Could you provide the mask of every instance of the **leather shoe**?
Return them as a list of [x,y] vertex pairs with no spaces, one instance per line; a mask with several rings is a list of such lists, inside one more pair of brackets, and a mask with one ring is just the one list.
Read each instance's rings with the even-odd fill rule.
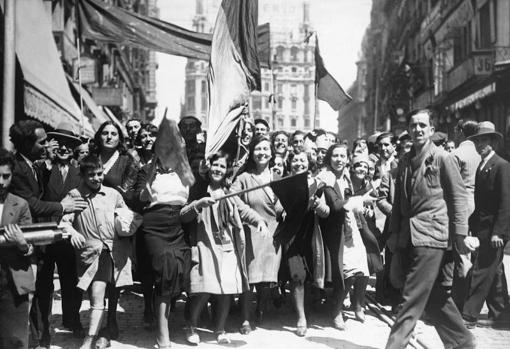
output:
[[252,330],[252,329],[249,322],[248,321],[244,321],[240,328],[240,333],[244,335],[248,335]]
[[111,345],[111,341],[104,337],[101,337],[97,339],[95,345],[95,349],[105,349],[110,347]]
[[189,326],[186,330],[186,339],[189,344],[194,345],[198,345],[200,342],[200,338],[198,334],[195,330],[195,327],[191,326]]

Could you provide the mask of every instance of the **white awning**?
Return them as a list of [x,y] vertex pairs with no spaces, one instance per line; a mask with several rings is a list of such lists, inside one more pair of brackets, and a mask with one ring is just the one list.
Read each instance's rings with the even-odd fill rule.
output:
[[92,137],[94,133],[92,127],[86,117],[82,116],[81,110],[73,98],[70,91],[52,32],[51,18],[45,9],[41,0],[16,0],[16,29],[16,36],[15,40],[17,57],[22,69],[25,82],[25,90],[24,94],[25,112],[30,116],[36,118],[53,127],[57,127],[60,122],[65,121],[74,123],[84,136]]

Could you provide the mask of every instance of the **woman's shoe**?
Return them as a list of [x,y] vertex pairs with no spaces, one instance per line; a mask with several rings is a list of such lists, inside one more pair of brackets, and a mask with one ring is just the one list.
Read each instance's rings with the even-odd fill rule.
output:
[[306,335],[307,330],[307,326],[306,325],[304,326],[298,326],[296,330],[296,335],[300,337],[305,337]]
[[223,331],[217,333],[217,343],[220,344],[224,345],[225,344],[230,344],[231,342],[230,337],[225,333],[227,332]]
[[341,311],[334,319],[333,321],[335,329],[342,330],[342,331],[346,329],[345,323],[343,318],[343,314]]
[[248,335],[252,330],[252,329],[249,322],[248,321],[244,321],[240,328],[240,333],[244,335]]
[[195,327],[189,326],[186,330],[186,339],[188,343],[194,345],[198,345],[200,342],[200,338],[198,334],[195,330]]
[[354,311],[355,319],[362,323],[366,322],[365,321],[365,314],[363,309],[362,308],[358,310],[356,310]]

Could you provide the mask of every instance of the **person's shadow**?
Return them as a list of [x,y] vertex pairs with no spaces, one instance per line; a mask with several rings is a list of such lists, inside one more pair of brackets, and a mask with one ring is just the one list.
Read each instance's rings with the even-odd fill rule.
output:
[[336,349],[378,349],[373,347],[360,345],[350,342],[346,340],[339,339],[327,337],[310,336],[312,337],[306,337],[306,340],[316,343],[325,345],[331,348]]

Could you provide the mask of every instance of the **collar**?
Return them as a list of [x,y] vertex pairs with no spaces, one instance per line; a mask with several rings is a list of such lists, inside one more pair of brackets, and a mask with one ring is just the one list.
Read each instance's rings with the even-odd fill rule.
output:
[[21,153],[19,153],[19,154],[26,163],[32,168],[34,168],[34,165],[32,161],[30,160],[25,156]]
[[482,161],[486,163],[494,156],[495,152],[493,149]]
[[104,189],[104,185],[101,185],[101,186],[97,192],[95,192],[91,191],[82,181],[82,184],[80,184],[79,191],[85,199],[92,198],[98,195],[106,196],[106,193]]

